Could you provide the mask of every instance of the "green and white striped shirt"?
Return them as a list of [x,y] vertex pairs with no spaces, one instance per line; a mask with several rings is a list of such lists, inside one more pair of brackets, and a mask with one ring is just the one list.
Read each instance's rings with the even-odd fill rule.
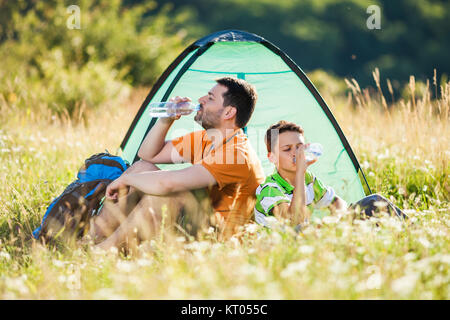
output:
[[[256,203],[254,211],[256,223],[257,222],[268,227],[268,224],[265,218],[273,215],[272,210],[274,207],[282,203],[290,203],[293,196],[294,187],[287,181],[276,171],[274,173],[266,178],[265,182],[258,187],[256,191]],[[306,206],[312,211],[315,209],[327,207],[332,203],[336,196],[333,188],[325,185],[309,171],[306,171],[305,175],[306,197]]]

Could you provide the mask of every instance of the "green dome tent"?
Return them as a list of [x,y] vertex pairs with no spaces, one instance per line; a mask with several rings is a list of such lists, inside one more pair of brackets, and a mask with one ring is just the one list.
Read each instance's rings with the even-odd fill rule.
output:
[[[347,140],[328,107],[318,92],[300,68],[281,50],[263,38],[254,34],[235,30],[227,30],[214,33],[197,41],[185,49],[174,61],[161,76],[151,90],[134,119],[120,147],[122,157],[131,163],[137,160],[137,152],[144,138],[157,119],[149,117],[148,104],[155,101],[166,101],[173,96],[189,96],[195,101],[216,84],[214,79],[226,76],[230,76],[244,79],[257,87],[258,99],[254,113],[245,130],[262,163],[265,173],[270,175],[273,171],[273,165],[268,161],[264,138],[265,132],[270,125],[282,119],[295,122],[304,128],[307,142],[319,142],[324,146],[324,152],[319,161],[310,167],[311,171],[323,181],[334,188],[337,194],[350,203],[365,196],[370,190],[359,164]],[[166,138],[171,139],[202,128],[193,120],[193,114],[175,121]],[[182,168],[189,164],[178,164],[169,168]],[[162,165],[163,170],[168,165]]]

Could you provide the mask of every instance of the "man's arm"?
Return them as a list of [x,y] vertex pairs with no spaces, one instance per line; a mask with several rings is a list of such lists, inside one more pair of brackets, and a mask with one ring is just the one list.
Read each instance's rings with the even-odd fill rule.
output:
[[151,153],[146,153],[145,148],[141,153],[142,146],[137,155],[141,158],[141,160],[149,162],[153,164],[165,164],[182,163],[186,161],[178,152],[170,140],[165,142],[160,151],[153,155],[154,151],[158,148],[154,148]]
[[176,151],[171,141],[165,141],[165,138],[168,132],[174,121],[173,119],[165,118],[160,118],[152,128],[147,135],[144,140],[138,152],[138,156],[143,160],[154,164],[161,163],[173,163],[177,160],[181,160],[179,155]]
[[106,196],[110,199],[117,199],[119,189],[127,186],[131,186],[147,194],[160,196],[169,194],[175,192],[185,191],[202,188],[214,185],[217,183],[215,179],[208,170],[201,165],[193,165],[191,167],[179,170],[163,171],[155,171],[135,173],[131,173],[120,177],[111,183],[108,187]]
[[[176,150],[171,142],[172,141],[165,141],[167,133],[175,120],[179,119],[180,115],[175,117],[163,118],[159,118],[155,125],[154,125],[145,138],[138,152],[138,156],[143,160],[154,164],[163,163],[178,163],[183,161],[183,159]],[[177,97],[170,100],[177,103],[191,100],[188,98],[183,98]]]

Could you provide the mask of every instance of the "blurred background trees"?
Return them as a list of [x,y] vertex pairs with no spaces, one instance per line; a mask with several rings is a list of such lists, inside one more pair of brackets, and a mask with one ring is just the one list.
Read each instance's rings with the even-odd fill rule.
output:
[[[300,0],[214,0],[161,0],[155,1],[133,0],[8,1],[0,0],[0,107],[43,108],[72,117],[127,93],[130,87],[152,85],[167,66],[186,46],[198,38],[215,31],[226,29],[240,29],[261,35],[285,51],[304,71],[308,72],[319,87],[330,85],[337,93],[347,90],[341,78],[356,78],[362,87],[373,84],[372,71],[379,67],[383,90],[389,77],[396,98],[401,97],[411,74],[415,75],[417,83],[433,76],[436,68],[441,82],[446,82],[450,67],[450,36],[450,2],[445,0]],[[69,16],[67,6],[77,4],[81,11],[81,29],[70,29],[65,25]],[[368,29],[366,22],[370,14],[366,10],[371,5],[378,5],[381,10],[381,29]]]
[[177,14],[167,15],[167,6],[159,8],[158,13],[146,15],[147,12],[157,6],[156,2],[146,1],[141,4],[127,6],[119,0],[89,0],[75,1],[80,8],[80,29],[69,29],[66,24],[71,14],[67,9],[70,4],[56,0],[46,1],[2,1],[0,7],[0,103],[6,104],[10,107],[17,105],[32,110],[48,108],[57,114],[78,117],[85,111],[95,108],[104,103],[127,93],[130,86],[151,85],[174,58],[184,49],[186,32],[176,27]]
[[[323,69],[340,77],[354,77],[364,85],[372,82],[371,74],[375,67],[379,68],[384,76],[402,82],[407,82],[411,73],[420,78],[432,78],[434,68],[446,73],[450,72],[450,60],[448,54],[450,47],[450,2],[445,0],[328,0],[324,1],[306,0],[252,0],[251,2],[242,0],[192,0],[187,2],[182,0],[162,0],[158,3],[174,3],[174,12],[181,10],[189,10],[194,18],[189,25],[196,25],[196,30],[202,32],[195,37],[215,31],[225,29],[241,29],[261,35],[281,48],[305,70]],[[372,5],[378,5],[381,10],[381,29],[368,29],[366,22],[370,15],[366,9]]]

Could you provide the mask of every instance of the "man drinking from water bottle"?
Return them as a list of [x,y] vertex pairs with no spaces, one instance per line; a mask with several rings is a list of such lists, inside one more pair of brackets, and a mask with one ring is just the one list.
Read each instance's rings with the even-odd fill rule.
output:
[[[198,99],[201,106],[194,119],[205,129],[168,141],[164,140],[171,126],[180,116],[159,119],[146,136],[138,152],[141,159],[108,186],[106,193],[107,200],[104,207],[98,216],[91,220],[90,236],[98,243],[98,247],[105,249],[127,245],[135,244],[142,240],[151,239],[161,232],[162,227],[182,227],[184,232],[195,234],[202,225],[209,224],[218,229],[221,238],[227,238],[237,232],[238,228],[247,222],[251,217],[255,199],[255,190],[264,179],[264,174],[259,160],[242,129],[246,126],[254,110],[257,97],[255,88],[244,80],[227,77],[216,80],[217,84],[204,96]],[[210,216],[203,213],[202,206],[191,190],[206,189],[214,213]],[[179,170],[160,171],[156,164],[176,163],[189,162],[192,166]],[[171,100],[177,103],[191,100],[188,98],[177,97]],[[119,199],[119,190],[126,190],[127,194]]]

